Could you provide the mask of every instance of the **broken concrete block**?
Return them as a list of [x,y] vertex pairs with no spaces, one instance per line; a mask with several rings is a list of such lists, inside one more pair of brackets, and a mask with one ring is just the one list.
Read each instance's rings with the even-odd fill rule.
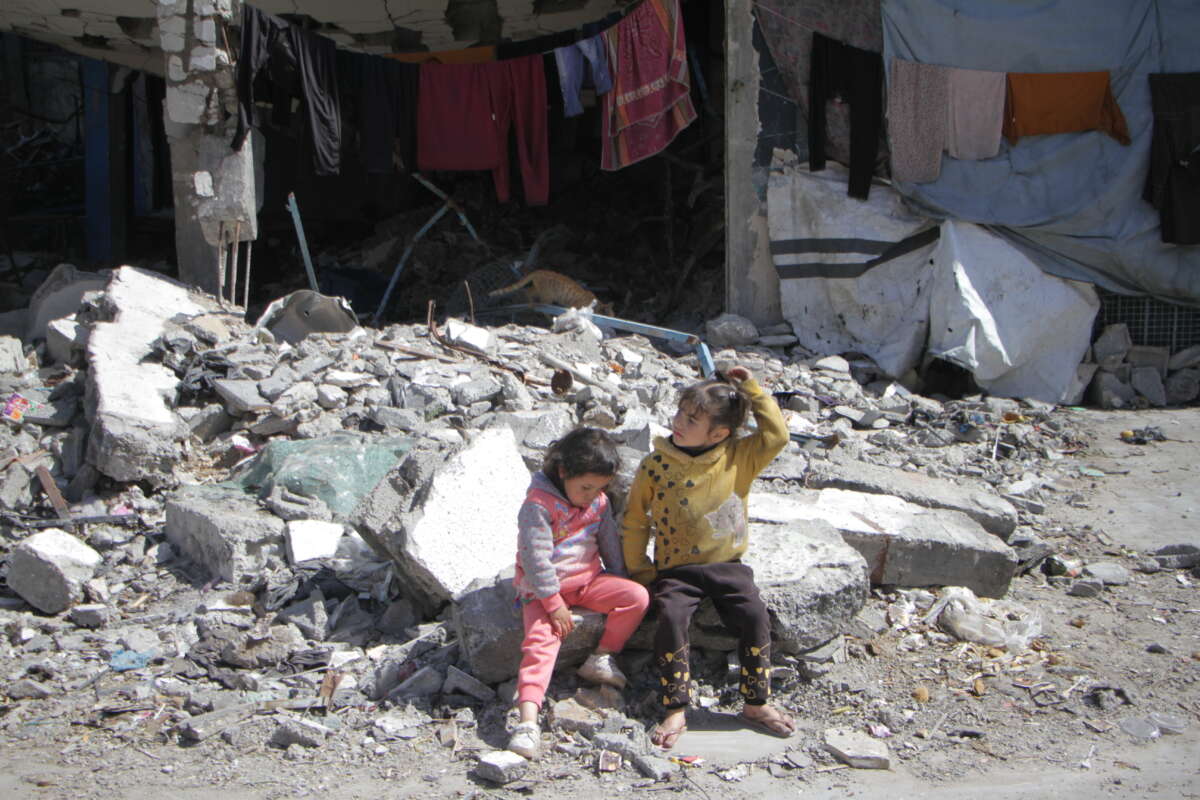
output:
[[1007,541],[1017,525],[1017,511],[1009,502],[980,485],[962,484],[930,477],[924,474],[875,465],[860,461],[846,462],[814,461],[804,476],[804,486],[814,489],[844,489],[873,494],[894,496],[919,506],[936,509],[941,508],[962,512],[976,521],[986,530]]
[[439,692],[445,681],[441,672],[433,666],[428,665],[423,667],[409,677],[388,693],[388,699],[395,699],[407,697],[429,697]]
[[227,413],[222,405],[217,403],[211,403],[201,408],[193,409],[186,413],[180,408],[180,413],[192,434],[204,442],[208,442],[231,428],[233,423],[233,418]]
[[[523,624],[512,581],[513,570],[511,563],[504,572],[490,579],[481,579],[467,587],[456,599],[453,609],[453,623],[463,650],[463,655],[473,676],[487,683],[498,683],[515,675],[521,659],[520,647],[524,637]],[[604,628],[605,618],[603,614],[578,610],[573,612],[575,627],[562,642],[557,662],[558,667],[581,663],[598,644]]]
[[105,626],[109,619],[110,611],[109,606],[102,604],[75,605],[70,611],[68,616],[73,623],[80,627],[89,628],[100,628]]
[[71,317],[51,321],[46,328],[46,350],[49,357],[54,363],[73,365],[81,363],[85,354],[89,331],[86,327],[78,323]]
[[394,429],[404,431],[418,431],[424,428],[426,424],[423,414],[416,410],[383,405],[378,405],[371,408],[368,415],[371,420],[387,429]]
[[1092,345],[1094,360],[1103,369],[1112,369],[1124,361],[1127,354],[1132,347],[1132,341],[1127,326],[1122,323],[1107,325],[1100,335]]
[[343,524],[316,520],[295,520],[286,523],[285,539],[289,561],[294,565],[314,559],[331,558],[336,554],[339,543],[345,531]]
[[1153,558],[1161,569],[1187,569],[1200,565],[1200,545],[1189,543],[1180,543],[1164,546],[1154,551]]
[[254,413],[261,413],[271,410],[272,406],[258,393],[257,382],[251,380],[222,378],[213,381],[213,388],[224,403],[226,409],[231,416],[239,417]]
[[445,332],[446,338],[453,344],[486,354],[493,352],[497,346],[497,340],[495,335],[490,329],[474,326],[453,318],[446,321]]
[[259,508],[254,499],[240,491],[211,486],[185,486],[174,493],[167,502],[165,531],[168,541],[182,554],[212,575],[238,585],[257,583],[263,573],[284,566],[284,521]]
[[448,665],[447,674],[441,690],[443,694],[459,693],[464,694],[486,703],[495,699],[495,693],[491,688],[474,677],[453,665]]
[[1013,550],[961,512],[944,509],[925,509],[896,497],[833,489],[818,490],[802,490],[785,496],[759,493],[751,496],[749,506],[754,519],[780,523],[824,520],[838,530],[844,540],[865,558],[872,584],[908,587],[955,585],[968,587],[983,597],[1003,597],[1018,564]]
[[501,785],[513,782],[525,774],[529,762],[520,755],[506,750],[491,752],[481,756],[473,772],[477,776],[485,780]]
[[109,274],[83,271],[68,263],[62,263],[55,267],[30,298],[28,324],[25,334],[26,341],[47,338],[47,327],[51,321],[70,316],[78,311],[85,295],[89,293],[104,290],[109,281]]
[[30,364],[24,353],[23,346],[20,340],[11,336],[0,336],[0,374],[9,373],[20,373],[30,369]]
[[824,735],[825,749],[840,761],[854,768],[865,769],[890,769],[890,755],[886,743],[861,732],[845,729],[827,729]]
[[9,555],[7,579],[9,587],[32,606],[47,614],[59,614],[83,597],[83,584],[90,579],[102,559],[100,554],[72,535],[61,529],[51,528],[35,534],[22,541]]
[[1137,394],[1130,385],[1120,379],[1116,374],[1101,369],[1095,375],[1091,384],[1090,390],[1093,403],[1104,409],[1126,408],[1132,405],[1136,399]]
[[1130,348],[1124,360],[1135,368],[1142,367],[1154,367],[1158,372],[1160,378],[1166,378],[1170,356],[1168,348],[1142,345],[1135,345]]
[[632,761],[633,766],[645,777],[658,782],[669,780],[677,770],[675,764],[661,757],[642,754],[634,757]]
[[707,344],[711,347],[733,347],[742,346],[754,343],[759,338],[759,331],[752,321],[744,317],[730,313],[725,313],[714,319],[705,322],[705,332]]
[[1105,585],[1125,585],[1129,583],[1131,578],[1129,571],[1121,565],[1114,562],[1092,562],[1085,565],[1082,570],[1082,576],[1099,580]]
[[173,371],[151,359],[154,341],[164,332],[167,320],[179,314],[194,315],[207,311],[187,287],[151,272],[123,266],[112,273],[101,302],[112,321],[94,323],[87,343],[87,416],[92,425],[88,448],[88,461],[102,473],[118,481],[145,480],[157,486],[174,483],[173,470],[179,459],[179,444],[190,432],[170,405],[176,395],[178,380]]
[[499,395],[502,389],[500,382],[490,375],[451,386],[451,394],[456,404],[461,407],[466,407],[482,401],[490,401]]
[[429,443],[412,449],[401,463],[363,500],[352,519],[362,537],[397,563],[400,574],[410,580],[411,596],[427,598],[426,603],[433,608],[451,599],[478,578],[489,578],[513,562],[513,538],[497,533],[509,525],[515,537],[515,521],[530,478],[510,429],[494,428],[478,432],[467,444],[455,450]]
[[750,501],[752,520],[749,548],[742,560],[753,569],[760,593],[770,612],[773,634],[783,652],[794,653],[810,649],[843,632],[862,608],[868,595],[867,565],[860,554],[848,545],[834,528],[818,519],[805,523],[762,524],[762,520],[755,520],[755,498]]
[[1167,398],[1161,375],[1157,367],[1147,366],[1143,366],[1132,369],[1131,381],[1132,387],[1154,407],[1166,406]]
[[308,720],[289,718],[285,718],[280,721],[269,740],[269,744],[284,749],[294,744],[309,748],[320,747],[325,741],[331,730],[324,726]]
[[813,369],[829,372],[850,374],[850,366],[848,361],[840,355],[831,355],[819,359],[813,363]]
[[45,685],[31,679],[26,678],[14,681],[8,684],[3,693],[11,700],[34,699],[45,699],[53,694]]
[[276,617],[278,621],[295,625],[305,637],[318,641],[323,641],[327,638],[329,631],[329,620],[325,605],[325,598],[320,589],[316,587],[306,599],[291,605],[279,611]]
[[497,412],[487,421],[486,428],[503,426],[511,429],[518,443],[535,451],[544,451],[550,444],[570,431],[575,425],[574,415],[567,407],[556,405],[546,408],[527,411]]
[[1168,363],[1168,369],[1172,371],[1190,368],[1200,366],[1200,345],[1194,345],[1179,351],[1170,357]]
[[259,638],[246,633],[236,640],[228,641],[221,651],[221,659],[231,665],[247,669],[274,668],[297,652],[306,648],[307,644],[296,626],[289,624],[271,626],[265,637]]
[[594,737],[604,725],[605,717],[597,711],[584,706],[571,697],[553,703],[550,708],[549,715],[552,724],[556,729],[569,733],[578,732],[590,739]]
[[1189,369],[1180,370],[1173,373],[1167,378],[1165,385],[1166,401],[1168,405],[1180,405],[1192,402],[1200,395],[1200,369]]

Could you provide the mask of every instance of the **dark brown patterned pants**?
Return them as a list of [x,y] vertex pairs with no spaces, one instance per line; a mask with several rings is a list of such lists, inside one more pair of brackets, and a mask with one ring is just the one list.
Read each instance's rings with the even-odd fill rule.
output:
[[739,638],[740,691],[747,704],[765,704],[770,693],[770,624],[768,612],[754,583],[752,568],[738,561],[710,564],[688,565],[661,570],[651,587],[652,603],[658,617],[655,639],[655,661],[659,671],[662,705],[666,710],[686,706],[690,700],[690,669],[688,630],[693,613],[705,597],[711,597],[723,624]]

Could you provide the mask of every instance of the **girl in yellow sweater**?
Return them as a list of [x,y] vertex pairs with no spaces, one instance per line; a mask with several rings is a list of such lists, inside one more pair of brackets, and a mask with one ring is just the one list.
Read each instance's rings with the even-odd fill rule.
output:
[[[691,698],[688,629],[693,613],[705,597],[711,597],[726,627],[739,636],[740,690],[745,702],[739,719],[751,726],[777,736],[790,736],[796,727],[791,719],[767,703],[770,692],[770,620],[749,566],[739,561],[748,546],[747,496],[753,480],[789,442],[788,430],[778,407],[745,367],[736,366],[719,378],[694,384],[681,393],[670,436],[656,438],[653,451],[641,462],[630,490],[623,525],[623,550],[630,577],[649,586],[658,621],[654,649],[665,717],[652,733],[652,742],[670,749],[685,730],[685,710]],[[735,436],[750,409],[757,422],[757,432],[743,437]],[[654,538],[653,561],[647,556],[647,544]]]

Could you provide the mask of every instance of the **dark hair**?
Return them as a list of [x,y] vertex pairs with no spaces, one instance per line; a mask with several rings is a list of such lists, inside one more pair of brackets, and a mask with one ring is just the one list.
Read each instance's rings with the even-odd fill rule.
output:
[[621,465],[615,442],[605,431],[596,428],[580,427],[570,432],[550,445],[543,460],[542,471],[561,491],[562,477],[571,478],[586,474],[609,476],[615,475]]
[[710,421],[710,427],[728,427],[732,435],[736,433],[746,419],[750,404],[748,398],[739,388],[717,373],[717,377],[693,384],[682,391],[678,401],[678,406],[697,410],[707,415]]

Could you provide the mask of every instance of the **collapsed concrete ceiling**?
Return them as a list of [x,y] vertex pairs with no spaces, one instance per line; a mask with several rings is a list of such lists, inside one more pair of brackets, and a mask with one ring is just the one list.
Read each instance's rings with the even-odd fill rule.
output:
[[[616,0],[350,0],[260,0],[252,5],[273,14],[312,19],[316,31],[334,40],[340,47],[374,53],[384,53],[413,50],[445,50],[506,39],[516,41],[572,28],[597,19],[626,4]],[[161,75],[164,71],[164,58],[159,46],[156,0],[3,0],[0,4],[0,29],[59,46],[74,53]],[[196,5],[227,6],[231,0],[188,0]]]

